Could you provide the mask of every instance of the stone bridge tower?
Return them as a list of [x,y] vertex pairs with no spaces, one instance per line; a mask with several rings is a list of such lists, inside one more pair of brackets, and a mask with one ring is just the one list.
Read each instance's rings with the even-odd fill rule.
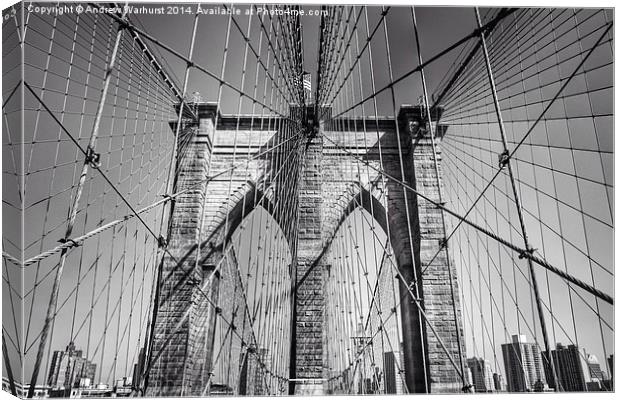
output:
[[[249,199],[261,198],[263,207],[272,215],[286,236],[295,264],[293,269],[294,295],[289,394],[323,394],[325,389],[324,306],[323,284],[326,277],[323,256],[331,240],[349,214],[360,206],[370,212],[389,237],[396,265],[419,298],[427,316],[454,360],[458,361],[458,335],[453,317],[448,262],[443,251],[430,266],[427,261],[436,253],[445,237],[439,209],[392,180],[383,178],[377,171],[383,166],[388,175],[399,178],[431,199],[439,199],[431,142],[420,107],[402,106],[397,118],[330,119],[329,124],[319,120],[313,129],[283,118],[248,116],[241,117],[216,115],[216,104],[193,104],[198,119],[184,128],[179,138],[183,156],[177,164],[176,191],[187,190],[174,204],[167,247],[176,260],[166,256],[163,261],[159,306],[152,334],[151,356],[158,355],[146,376],[147,396],[174,396],[201,395],[208,380],[213,347],[213,327],[216,311],[196,294],[200,290],[216,294],[219,281],[214,267],[222,256],[222,250],[243,218],[251,212],[255,203]],[[404,359],[407,386],[411,392],[460,391],[460,380],[439,342],[428,329],[413,300],[408,296],[401,306]],[[230,167],[235,156],[231,140],[236,140],[236,147],[258,154],[275,143],[284,142],[305,129],[305,146],[300,158],[279,157],[275,164],[264,157],[253,159],[245,169],[220,180],[218,174]],[[274,200],[292,190],[284,187],[270,168],[298,171],[294,190],[298,195],[296,206],[286,210],[276,209]],[[272,182],[270,193],[259,193],[259,182]],[[363,159],[370,167],[361,172],[353,156]],[[278,151],[284,154],[295,149],[284,144]],[[195,244],[200,233],[202,246],[199,255]],[[319,118],[329,114],[329,108],[318,110]],[[436,127],[437,142],[441,139],[444,129]],[[348,147],[342,150],[331,142],[346,143]],[[399,289],[402,295],[408,291],[407,286],[401,283]],[[455,291],[457,274],[452,270]],[[314,110],[309,108],[307,112],[312,120]],[[293,108],[290,113],[298,113],[303,110]],[[202,285],[214,274],[208,285]]]

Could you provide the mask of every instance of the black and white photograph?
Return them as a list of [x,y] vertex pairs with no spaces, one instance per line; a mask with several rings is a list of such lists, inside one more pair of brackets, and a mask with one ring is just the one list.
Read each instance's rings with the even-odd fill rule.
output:
[[615,340],[614,183],[614,4],[486,4],[350,3],[82,2],[2,2],[2,383],[5,398],[198,397],[225,396],[436,395],[468,397],[527,393],[556,396],[569,392],[597,392],[604,399],[613,397]]

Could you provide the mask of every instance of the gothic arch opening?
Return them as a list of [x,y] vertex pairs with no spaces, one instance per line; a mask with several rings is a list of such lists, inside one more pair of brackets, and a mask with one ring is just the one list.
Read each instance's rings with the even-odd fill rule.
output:
[[[372,394],[385,393],[402,394],[412,391],[406,386],[403,353],[403,335],[400,317],[400,295],[398,266],[385,229],[380,220],[386,219],[370,213],[371,208],[368,202],[358,202],[354,198],[350,206],[345,209],[329,249],[324,256],[325,271],[324,276],[326,302],[334,306],[326,308],[324,358],[327,364],[328,393],[339,394]],[[373,211],[386,213],[381,203],[367,192],[362,192],[356,197],[374,201]]]
[[290,345],[292,301],[290,296],[292,280],[292,254],[284,233],[270,211],[261,205],[257,205],[242,219],[232,224],[228,242],[222,254],[218,272],[219,284],[217,295],[220,317],[216,319],[211,357],[212,371],[209,394],[223,393],[246,395],[284,394],[288,388],[287,383]]

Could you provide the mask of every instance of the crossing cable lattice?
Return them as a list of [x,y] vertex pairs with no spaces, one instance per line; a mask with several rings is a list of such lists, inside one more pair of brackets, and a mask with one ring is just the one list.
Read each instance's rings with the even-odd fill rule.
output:
[[[119,46],[123,31],[119,28],[116,38],[101,93],[101,97],[95,117],[94,123],[86,152],[86,155],[73,201],[70,210],[70,215],[66,231],[64,237],[66,240],[70,237],[73,230],[78,209],[78,205],[81,195],[88,170],[89,165],[95,162],[95,143],[99,129],[103,108],[109,88],[110,82],[118,51]],[[62,250],[60,257],[59,267],[57,268],[47,313],[33,370],[30,387],[28,393],[29,398],[33,397],[44,352],[48,337],[50,326],[55,312],[60,282],[62,277],[62,273],[66,260],[66,250]]]
[[388,174],[369,164],[349,151],[344,147],[328,138],[327,138],[333,145],[341,149],[354,158],[374,169],[389,180],[398,184],[427,201],[431,202],[438,208],[456,218],[461,222],[466,224],[513,250],[518,253],[519,257],[529,259],[561,277],[609,303],[613,305],[613,300],[611,296],[580,280],[564,272],[550,264],[546,261],[534,255],[520,247],[500,237],[483,227],[466,219],[466,217],[462,216],[447,208],[440,203],[427,197],[406,183],[389,174]]
[[[497,90],[495,84],[494,74],[490,63],[488,51],[484,32],[481,30],[480,37],[491,91],[503,146],[503,154],[510,153],[507,145],[506,136],[502,113],[497,95]],[[506,166],[508,170],[520,226],[526,252],[532,252],[529,241],[518,191],[515,182],[511,160],[501,159],[501,167]],[[531,259],[527,259],[535,298],[542,331],[543,341],[545,345],[546,354],[551,355],[545,319],[543,313],[540,297],[539,289],[535,273]],[[556,382],[557,382],[557,377],[554,363],[545,357],[543,357],[545,362]],[[476,18],[479,29],[482,27],[481,17],[477,6],[475,9]]]
[[[225,144],[221,149],[215,148],[211,157],[205,196],[210,201],[203,209],[199,218],[204,233],[199,234],[199,242],[186,255],[196,253],[195,263],[215,257],[221,259],[203,282],[201,294],[207,301],[207,308],[218,310],[215,331],[213,364],[211,370],[205,369],[202,394],[209,393],[213,385],[224,385],[239,393],[245,393],[249,388],[239,374],[249,367],[237,363],[241,360],[262,369],[268,390],[277,390],[287,375],[282,359],[289,350],[273,351],[275,343],[280,347],[289,340],[283,336],[266,349],[264,342],[274,337],[264,334],[282,320],[273,318],[273,294],[270,290],[286,286],[283,281],[260,293],[252,283],[265,282],[265,275],[275,276],[274,270],[265,268],[268,257],[284,261],[283,246],[290,247],[293,204],[286,206],[293,198],[288,191],[295,190],[296,169],[300,139],[298,113],[286,118],[281,117],[291,111],[289,107],[300,104],[300,84],[301,66],[296,64],[301,59],[292,52],[292,44],[287,41],[292,32],[293,43],[299,43],[299,28],[279,18],[265,18],[257,15],[256,21],[244,31],[235,17],[229,17],[224,49],[225,55],[231,39],[238,33],[245,39],[240,87],[242,91],[251,55],[255,56],[255,80],[252,96],[243,91],[236,100],[237,110],[233,117],[215,115],[213,141]],[[252,234],[259,234],[259,243],[265,243],[254,256],[250,250],[250,263],[239,265],[237,257],[230,257],[231,244],[248,223],[246,217],[252,220]],[[248,128],[263,138],[267,132],[279,132],[266,143],[260,139],[252,146],[259,151],[260,158],[251,152],[252,144],[247,150],[247,161],[239,164],[247,168],[228,168],[216,159],[238,158],[237,146],[245,136]],[[168,334],[168,338],[157,347],[147,369],[160,362],[165,368],[166,362],[161,360],[171,339],[190,314],[188,310]],[[225,102],[222,89],[231,85],[222,78],[231,67],[224,62],[220,71],[218,104]],[[213,285],[216,271],[221,300],[211,299],[204,293],[205,285]],[[263,169],[255,184],[249,184],[247,172],[251,162]],[[252,117],[243,117],[240,112],[245,98],[252,99]],[[260,28],[258,51],[249,39],[252,25]],[[158,303],[160,307],[165,307],[179,286],[175,284]],[[273,242],[277,220],[288,242]],[[259,71],[265,74],[262,100],[257,100]],[[251,211],[259,207],[272,215],[271,222],[260,212],[252,218]],[[180,264],[167,273],[185,270]],[[263,106],[260,117],[254,111],[257,106]],[[287,274],[279,274],[279,279],[287,279]],[[239,326],[244,327],[241,334],[236,333]],[[230,192],[230,199],[221,196]],[[220,317],[224,324],[218,329]],[[235,355],[237,347],[242,354]],[[253,387],[250,391],[264,390]],[[233,299],[225,298],[232,293]],[[281,54],[282,48],[289,50]],[[251,275],[255,280],[247,281]]]
[[[568,206],[580,215],[589,213],[573,196],[557,191],[560,178],[566,188],[585,185],[583,178],[592,178],[592,173],[585,176],[578,164],[574,167],[573,183],[561,177],[573,173],[560,166],[564,156],[559,153],[566,150],[571,160],[577,152],[585,162],[585,151],[591,151],[594,159],[601,159],[604,150],[597,143],[605,134],[594,126],[591,131],[596,138],[592,146],[558,145],[558,138],[568,134],[573,139],[573,123],[589,119],[600,122],[605,118],[604,113],[567,108],[565,104],[574,96],[583,96],[586,105],[592,95],[580,89],[573,90],[574,81],[597,75],[601,83],[607,79],[601,73],[609,59],[601,52],[609,39],[609,27],[604,10],[589,12],[579,11],[578,23],[570,24],[570,10],[541,10],[516,13],[513,18],[502,22],[496,31],[490,36],[489,47],[503,115],[508,118],[508,142],[527,149],[529,153],[513,151],[510,156],[515,165],[515,180],[525,202],[522,208],[530,228],[540,226],[535,236],[544,248],[536,251],[556,260],[568,272],[571,261],[565,258],[569,247],[588,258],[595,256],[583,246],[583,240],[576,240],[565,233],[566,220],[561,215]],[[442,119],[454,132],[445,136],[444,146],[451,151],[445,159],[451,171],[447,176],[447,187],[454,188],[453,194],[462,198],[468,204],[466,191],[483,193],[463,208],[466,217],[475,206],[482,217],[481,208],[495,211],[500,223],[495,230],[506,232],[502,212],[492,193],[509,193],[509,183],[504,191],[497,183],[488,184],[480,192],[481,184],[499,178],[493,167],[500,152],[490,135],[473,135],[476,129],[485,128],[488,116],[480,112],[469,119],[465,116],[481,110],[480,99],[492,99],[477,73],[485,70],[484,58],[476,57],[465,71],[460,87],[451,90],[453,98],[459,102],[452,101],[452,108],[464,106],[468,109],[457,117],[445,101],[446,112]],[[543,305],[553,327],[575,319],[574,311],[566,315],[553,306],[561,292],[554,283],[550,274],[545,277],[550,308]],[[483,167],[470,180],[459,176],[459,168],[470,169],[471,151],[479,152],[477,157]],[[584,331],[575,327],[573,335],[553,333],[555,342],[566,340],[573,344],[578,341],[578,331]],[[590,41],[580,49],[578,45],[580,41],[575,34],[575,26],[580,26],[586,31]],[[595,217],[599,225],[611,227],[609,218]],[[572,283],[567,282],[568,302],[575,292]],[[605,185],[604,173],[591,184]],[[541,162],[542,151],[549,154],[550,163]],[[599,325],[603,324],[599,313],[592,313]],[[521,131],[516,124],[531,120]],[[588,347],[605,347],[605,338],[600,345],[589,343]],[[598,91],[602,96],[607,90],[604,82]],[[546,213],[560,217],[552,223]],[[470,96],[468,102],[459,101],[466,93]],[[470,183],[459,190],[459,181]],[[588,310],[581,315],[588,315],[593,309],[586,303]],[[562,244],[560,248],[553,245],[556,240]],[[509,45],[516,50],[511,52],[506,51]],[[492,192],[491,197],[483,194],[487,191]],[[515,288],[522,284],[514,280]],[[511,229],[518,237],[523,235]]]
[[[511,332],[520,332],[519,323],[525,323],[536,344],[541,337],[544,343],[547,334],[537,332],[549,322],[558,328],[566,323],[564,316],[557,315],[553,293],[549,282],[555,276],[565,280],[570,296],[575,296],[576,286],[594,295],[595,303],[600,298],[613,305],[613,298],[587,280],[591,278],[575,272],[567,273],[565,250],[571,248],[583,255],[591,266],[607,273],[614,274],[608,265],[582,245],[583,240],[561,235],[563,262],[547,251],[514,245],[517,239],[524,240],[523,226],[527,218],[535,220],[527,226],[539,226],[543,230],[536,231],[535,240],[547,248],[552,236],[560,234],[556,222],[551,222],[541,214],[550,211],[541,203],[534,207],[523,190],[533,190],[537,199],[542,196],[552,199],[557,205],[577,212],[582,222],[581,230],[588,236],[586,225],[593,221],[606,229],[612,226],[609,217],[602,217],[586,209],[582,194],[577,202],[566,195],[558,196],[541,184],[542,179],[528,171],[533,168],[536,175],[543,169],[552,173],[555,188],[555,176],[571,176],[583,184],[590,183],[608,187],[609,181],[605,179],[605,161],[602,165],[603,178],[595,178],[573,161],[573,172],[561,167],[557,151],[566,149],[581,157],[590,153],[600,163],[604,158],[605,151],[601,146],[601,134],[608,135],[608,131],[598,130],[595,135],[595,147],[574,149],[574,145],[558,145],[548,140],[544,143],[531,141],[531,136],[540,131],[539,125],[545,125],[544,130],[549,130],[549,122],[558,119],[550,116],[551,111],[557,114],[553,106],[568,96],[587,96],[591,111],[596,104],[593,99],[592,84],[585,83],[586,89],[573,89],[574,80],[585,75],[603,82],[608,76],[594,78],[595,74],[608,67],[611,54],[601,54],[610,39],[609,35],[611,23],[606,11],[578,12],[576,19],[568,11],[540,10],[491,10],[485,17],[487,26],[482,21],[467,40],[457,40],[445,53],[440,51],[434,61],[445,57],[448,52],[464,44],[453,69],[447,74],[438,90],[441,94],[435,104],[445,110],[438,129],[446,147],[447,157],[441,157],[448,164],[442,169],[451,188],[445,201],[435,201],[407,182],[385,171],[385,164],[375,162],[354,145],[358,139],[346,137],[345,131],[354,131],[350,125],[367,127],[369,122],[353,115],[354,111],[371,99],[380,106],[386,104],[380,95],[391,88],[405,87],[404,79],[364,94],[358,102],[347,95],[353,85],[348,77],[361,58],[359,53],[349,54],[350,65],[343,61],[354,47],[346,43],[354,31],[364,25],[355,12],[335,10],[333,21],[325,20],[321,30],[323,45],[319,60],[320,70],[326,71],[325,77],[337,68],[343,70],[333,85],[324,82],[319,85],[317,98],[332,98],[320,93],[330,86],[339,88],[333,96],[337,101],[323,103],[332,105],[331,115],[324,114],[341,135],[326,134],[323,139],[334,149],[366,166],[367,170],[401,186],[436,207],[456,222],[456,226],[447,233],[448,226],[444,226],[446,238],[423,268],[425,274],[441,253],[451,249],[446,245],[449,239],[454,242],[453,249],[463,254],[462,245],[471,256],[457,259],[456,264],[478,262],[478,280],[487,283],[487,300],[494,308],[497,304],[493,274],[498,274],[503,286],[508,282],[504,268],[512,264],[517,274],[510,284],[514,284],[516,295],[522,285],[517,279],[523,278],[528,290],[541,291],[528,275],[521,272],[517,259],[543,266],[546,270],[545,278],[549,299],[546,305],[540,298],[542,294],[535,295],[538,312],[534,314],[525,313],[521,303],[527,298],[513,297],[505,300],[503,295],[500,309],[506,307],[517,307],[517,327],[505,317],[493,320],[493,313],[490,324],[486,320],[488,315],[482,312],[488,308],[480,297],[477,301],[480,309],[474,312],[482,317],[482,346],[474,346],[475,350],[480,349],[483,355],[491,348],[496,368],[502,368],[498,365],[496,329],[501,329],[504,339],[510,341]],[[491,132],[501,133],[492,126],[494,120],[488,116],[487,108],[493,108],[493,90],[496,95],[495,102],[509,120],[503,140],[493,140]],[[609,326],[599,310],[581,295],[576,295],[584,302],[585,312],[598,320],[598,327]],[[516,101],[514,92],[518,86],[531,98],[532,93],[545,91],[544,100]],[[515,164],[512,172],[506,176],[507,189],[500,189],[495,182],[508,162]],[[495,149],[498,144],[517,145],[511,152],[502,157],[503,150],[488,151],[482,140],[487,140]],[[534,159],[539,153],[536,147],[553,153],[550,166]],[[552,80],[549,84],[541,83],[544,74],[557,67],[564,76]],[[491,188],[493,196],[499,193],[506,198],[508,208],[500,210],[501,203],[492,204],[493,198],[484,193]],[[462,225],[469,226],[468,231],[476,232],[475,240],[464,242],[458,228]],[[384,10],[377,13],[365,32],[370,37],[375,22],[390,17]],[[485,88],[488,73],[481,75],[491,63],[496,89]],[[473,178],[466,176],[454,179],[463,171],[472,169],[471,162],[479,162],[483,168],[475,171]],[[551,31],[542,21],[549,18],[563,28]],[[602,124],[607,113],[597,113],[591,117],[593,122]],[[577,342],[577,332],[571,338],[565,328],[561,330],[569,344]],[[517,133],[515,122],[529,121],[522,133]],[[594,347],[601,346],[604,355],[608,340],[602,332],[600,343]],[[489,133],[489,140],[472,129],[473,125]],[[425,65],[419,60],[418,64],[409,71],[425,71]],[[489,251],[489,239],[498,243],[498,251]],[[494,218],[498,223],[494,230],[484,218]],[[471,308],[465,312],[471,317],[473,304],[463,301],[462,306]],[[522,151],[517,155],[521,147],[531,150],[533,155],[527,157]],[[596,90],[608,92],[609,86],[600,83]],[[465,322],[466,329],[474,331],[473,320]],[[469,138],[462,135],[460,126],[469,129]],[[514,197],[526,201],[523,205],[515,204]],[[337,29],[334,20],[349,27]],[[482,33],[488,41],[484,46],[479,39]],[[369,179],[358,172],[359,179],[363,182]],[[585,33],[575,36],[576,29],[584,29]],[[541,63],[555,58],[557,64]],[[377,71],[376,66],[366,70],[370,74]],[[379,154],[386,154],[381,149],[382,143],[378,141]],[[493,167],[498,163],[493,158],[499,156],[500,168]],[[570,34],[572,43],[561,39]],[[476,125],[465,123],[466,118],[475,121]],[[521,65],[522,73],[515,69],[514,64]],[[462,167],[452,166],[458,162],[466,164]],[[427,120],[431,119],[430,110],[426,110]],[[469,286],[475,281],[465,282],[460,285]],[[537,40],[539,44],[532,46],[527,45]],[[485,63],[483,46],[488,55]],[[604,192],[600,198],[605,199],[609,196]],[[427,95],[425,105],[431,104]],[[362,201],[360,207],[368,211]],[[568,389],[555,386],[558,391]],[[517,253],[506,253],[506,248]],[[519,111],[517,121],[513,115]],[[532,63],[536,58],[541,64]],[[552,378],[548,385],[555,385]],[[558,214],[558,218],[565,218],[563,214]],[[513,259],[506,263],[505,257]],[[570,26],[571,17],[575,26]],[[579,46],[575,56],[575,45]],[[481,251],[487,252],[473,257]],[[368,68],[362,64],[359,69]],[[355,192],[349,196],[356,198]],[[559,341],[554,332],[554,340]],[[457,130],[451,135],[451,129]],[[536,109],[530,107],[539,105]]]
[[[433,17],[437,9],[370,6],[320,6],[320,18],[298,17],[299,5],[282,15],[276,6],[248,5],[249,13],[236,13],[237,5],[221,5],[218,18],[203,14],[177,16],[179,33],[167,36],[157,17],[124,12],[123,4],[111,4],[118,12],[44,15],[16,7],[12,17],[3,19],[4,79],[14,83],[3,88],[3,180],[9,189],[3,200],[3,214],[29,228],[23,234],[11,231],[3,236],[3,301],[9,311],[3,321],[3,360],[11,392],[30,382],[29,397],[43,384],[54,390],[75,386],[71,376],[111,385],[131,375],[131,393],[145,396],[284,395],[315,379],[304,375],[309,358],[321,357],[321,385],[327,393],[365,394],[489,390],[467,380],[466,367],[490,368],[508,378],[508,390],[587,390],[561,381],[549,342],[577,345],[581,360],[613,354],[613,188],[613,15],[609,9],[443,9],[446,19]],[[524,377],[525,388],[517,388],[506,367],[509,359],[525,374],[528,368],[510,343],[523,338],[537,350],[540,375]],[[300,234],[317,233],[316,258],[302,274],[297,271]],[[81,357],[90,370],[56,373],[58,357]],[[314,172],[320,193],[312,204],[298,201],[309,194],[305,177]],[[304,82],[306,70],[317,71],[312,105]],[[310,339],[320,343],[320,356],[307,357]],[[437,23],[446,37],[431,39]],[[307,169],[317,156],[317,170]]]
[[[440,180],[440,172],[438,164],[435,140],[435,127],[433,126],[432,117],[424,69],[422,68],[423,62],[420,46],[420,39],[416,19],[415,8],[411,6],[411,11],[414,34],[415,34],[416,48],[418,56],[418,63],[420,66],[420,74],[423,92],[423,97],[426,119],[431,140],[433,159],[433,163],[438,191],[438,202],[444,205],[442,184]],[[459,316],[457,312],[457,306],[455,294],[450,256],[446,247],[444,246],[446,253],[447,266],[451,299],[456,332],[460,331]],[[463,387],[467,385],[465,378],[461,339],[460,335],[457,335],[457,344],[459,357],[460,373],[462,379]],[[443,210],[441,212],[442,228],[445,233],[447,227]],[[484,31],[479,24],[481,37],[484,37]]]

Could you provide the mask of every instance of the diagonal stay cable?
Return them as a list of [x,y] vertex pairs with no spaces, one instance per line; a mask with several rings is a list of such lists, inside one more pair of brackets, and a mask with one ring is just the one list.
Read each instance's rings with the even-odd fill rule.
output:
[[[468,83],[460,85],[455,92],[451,93],[444,105],[448,105],[456,100],[455,96],[463,95],[467,91],[468,104],[472,104],[484,96],[484,77],[482,73],[484,69],[484,65],[481,60],[475,64],[463,77],[463,81]],[[501,69],[503,75],[497,81],[498,89],[503,90],[510,86],[513,79],[522,75],[527,71],[531,70],[537,64],[533,63],[518,72],[511,72],[508,70],[518,62],[519,56],[515,55],[510,57],[505,56],[504,54],[516,53],[516,49],[503,47],[500,53],[502,56],[491,55],[494,64],[500,64],[495,67]],[[557,64],[552,64],[543,68],[533,72],[528,72],[522,79],[531,78],[546,71],[557,68]],[[563,52],[580,42],[578,40],[573,40],[554,50],[556,52]],[[494,51],[496,47],[503,43],[504,31],[489,46],[490,51]],[[568,30],[554,37],[555,41],[566,40],[571,31]],[[552,59],[555,53],[538,58],[538,63],[546,65],[545,61]],[[579,56],[586,51],[583,51],[562,60],[562,63],[566,62]],[[587,34],[588,37],[593,35],[597,32],[605,27],[605,25],[601,25]],[[555,42],[551,39],[538,50],[541,51],[545,49]],[[536,56],[535,52],[521,57],[524,59],[529,59]],[[583,18],[580,24],[584,24],[596,14]],[[565,19],[554,29],[557,29],[569,19]],[[508,95],[503,100],[509,99],[517,95]],[[549,86],[556,82],[549,82],[542,86]],[[542,21],[536,23],[536,26],[544,24]],[[538,29],[534,34],[540,33],[541,29]],[[513,44],[508,44],[505,46],[516,46]],[[477,76],[482,76],[482,78],[474,78]],[[469,112],[475,109],[469,108]],[[535,88],[529,90],[538,90]]]
[[16,389],[15,380],[13,374],[12,369],[5,338],[4,330],[3,328],[2,335],[2,351],[4,360],[4,364],[7,372],[8,378],[11,394],[17,397],[17,393]]
[[122,26],[130,30],[135,31],[142,36],[190,65],[200,71],[206,74],[220,84],[229,88],[240,95],[246,97],[272,112],[278,116],[285,117],[283,114],[257,99],[254,98],[232,84],[224,80],[211,71],[199,64],[192,61],[171,47],[163,43],[151,35],[136,27],[130,23],[113,14],[107,14]]
[[2,255],[4,258],[10,261],[14,264],[18,266],[20,266],[22,265],[22,261],[9,254],[5,251],[3,249]]
[[[552,233],[559,237],[574,250],[581,254],[596,265],[603,271],[612,276],[615,275],[613,271],[603,265],[582,249],[577,246],[574,242],[566,238],[554,228],[547,223],[543,221],[539,215],[524,207],[524,212],[536,220]],[[540,195],[546,196],[558,202],[558,204],[563,204],[570,208],[572,208],[567,204],[545,192],[537,190],[535,187],[524,182],[517,180],[521,184],[535,191]],[[465,160],[457,155],[455,151],[451,151],[447,145],[442,149],[447,152],[449,156],[464,164]],[[468,166],[468,170],[474,177],[485,178],[477,169]],[[508,193],[500,189],[496,188],[496,191],[504,197],[513,202]],[[476,157],[472,157],[486,167],[490,167],[492,165]],[[473,185],[475,185],[471,178],[465,177],[466,181]],[[500,213],[503,220],[507,222],[508,218],[504,215]],[[490,203],[490,199],[484,196],[486,201]],[[593,220],[603,223],[595,218],[591,217]],[[573,209],[578,212],[581,211],[573,207]],[[459,181],[457,185],[462,185]],[[434,258],[428,263],[430,264],[434,259]],[[455,148],[452,144],[450,147]],[[585,215],[590,217],[588,214],[583,214]],[[451,168],[448,169],[452,172]],[[486,224],[489,226],[488,221]],[[516,231],[516,228],[512,228]]]
[[[177,283],[176,287],[186,284],[189,277],[188,271],[184,270],[182,267],[182,262],[179,262],[175,268],[176,269],[181,268],[185,273],[184,277]],[[218,228],[210,234],[209,237],[199,244],[204,245],[211,242],[218,233],[220,228]],[[223,243],[218,246],[218,247],[227,245],[229,243],[231,236],[233,232],[229,232],[226,227]],[[183,259],[181,261],[186,258],[196,250],[199,245],[195,244],[183,255]],[[270,187],[272,187],[274,181],[273,181],[267,185],[262,194],[258,202],[262,201],[265,197]],[[274,177],[276,177],[282,173],[286,169],[280,168]],[[168,297],[162,299],[158,302],[160,305],[167,301]],[[298,156],[298,152],[291,152],[287,158],[291,157],[294,155]],[[222,258],[217,264],[215,270],[220,266],[223,260]],[[291,174],[290,173],[291,169],[289,169],[287,173]],[[164,279],[167,280],[170,275],[169,275]],[[208,253],[205,257],[209,257]],[[212,248],[211,251],[215,251]],[[168,273],[172,274],[173,272]]]
[[419,192],[408,184],[396,178],[370,163],[362,158],[357,156],[347,149],[326,136],[323,137],[348,155],[358,160],[374,170],[378,172],[390,180],[413,192],[418,196],[431,203],[459,220],[474,228],[518,253],[520,257],[527,258],[577,286],[600,298],[610,304],[614,304],[614,300],[611,296],[596,288],[561,270],[548,262],[544,259],[534,255],[522,248],[500,237],[494,233],[472,222],[455,212],[447,208],[443,205]]
[[[439,167],[438,162],[437,148],[435,140],[435,131],[432,121],[432,117],[424,69],[420,67],[420,74],[423,91],[423,97],[429,132],[430,134],[436,185],[438,189],[438,202],[443,204],[444,200]],[[465,378],[464,368],[462,339],[460,335],[460,322],[456,306],[453,273],[449,252],[447,247],[445,247],[446,257],[446,268],[447,268],[451,300],[454,317],[455,330],[457,333],[457,343],[460,367],[460,373],[462,380],[463,388],[467,385]],[[419,65],[423,65],[420,43],[420,36],[418,30],[415,7],[411,7],[411,13],[415,39]],[[440,212],[442,224],[442,231],[445,233],[447,229],[445,214]]]
[[[351,31],[344,50],[340,50],[343,42],[342,40],[338,53],[343,54],[337,66],[334,64],[336,71],[339,71],[346,57],[347,52],[352,43],[352,40],[357,32],[358,28],[359,22],[363,14],[360,11],[355,18],[355,22]],[[350,74],[354,71],[356,66],[364,52],[365,48],[369,45],[370,41],[369,39],[362,50],[360,51],[356,57],[356,61],[349,67],[349,71],[338,89],[336,89],[335,93],[331,100],[327,101],[328,105],[332,103],[338,95],[344,85],[347,81]],[[385,18],[390,7],[386,7],[385,15],[382,15],[370,37],[371,40],[375,33],[378,29],[384,17]],[[336,79],[332,79],[330,86],[326,89],[325,94],[329,96],[336,81]],[[349,22],[349,18],[346,22],[348,29]],[[353,11],[353,7],[351,12]]]
[[[130,210],[135,217],[140,221],[149,232],[156,240],[160,240],[158,235],[152,230],[140,215],[140,214],[131,204],[114,184],[100,168],[100,167],[95,164],[91,165],[91,167],[99,172],[103,178],[111,187]],[[34,91],[26,81],[24,84],[29,90],[35,98],[45,109],[54,120],[60,127],[71,139],[80,151],[86,156],[89,154],[83,148],[75,138],[58,119],[54,114],[42,100]],[[165,252],[174,260],[176,260],[174,256],[165,248]]]
[[393,87],[410,76],[433,63],[445,55],[472,39],[478,37],[480,30],[484,32],[490,30],[500,21],[513,13],[517,9],[508,9],[505,13],[501,13],[482,27],[482,29],[476,29],[469,34],[432,57],[427,60],[423,65],[419,65],[394,80],[385,86],[335,115],[331,118],[336,118],[345,114],[349,111],[365,103],[369,100],[376,97],[381,93]]
[[[177,86],[177,85],[160,63],[149,47],[135,30],[130,30],[130,34],[135,40],[138,45],[143,51],[149,61],[179,101],[183,101],[183,95]],[[134,22],[128,19],[129,24]]]
[[22,82],[22,80],[20,79],[15,86],[7,96],[5,96],[5,99],[2,105],[3,110],[4,109],[6,105],[10,100],[20,86]]
[[[79,246],[83,242],[88,239],[121,224],[125,223],[131,219],[147,212],[192,190],[196,186],[202,183],[202,180],[185,189],[170,195],[161,195],[165,197],[141,209],[128,214],[118,219],[112,221],[80,236],[69,239],[63,243],[51,249],[30,258],[23,262],[23,266],[29,266],[65,249]],[[301,135],[301,133],[299,133],[264,151],[258,153],[247,159],[212,176],[206,178],[205,181],[211,181],[224,174],[235,170],[253,160],[261,157],[273,151]],[[22,264],[22,261],[16,259],[8,253],[3,252],[3,256],[17,264]]]
[[[93,159],[94,151],[97,138],[100,128],[100,124],[109,88],[112,75],[118,56],[120,44],[122,38],[123,30],[120,26],[116,31],[114,43],[106,69],[100,96],[97,106],[97,111],[93,122],[93,126],[88,141],[88,151],[85,155],[75,193],[72,197],[69,207],[69,216],[65,232],[63,239],[67,239],[72,233],[76,219],[80,200],[90,165],[96,163],[92,161]],[[62,251],[60,257],[54,280],[48,305],[41,337],[30,381],[30,385],[27,396],[31,398],[33,397],[48,337],[50,333],[50,327],[53,333],[54,321],[55,323],[54,314],[56,308],[62,275],[67,259],[67,251]],[[29,89],[44,107],[49,111],[47,107],[35,92],[28,86]],[[122,18],[126,18],[124,12]],[[55,120],[59,122],[57,118],[54,115]]]
[[[231,21],[237,29],[238,32],[242,37],[245,42],[247,47],[253,54],[256,60],[257,66],[257,70],[259,66],[264,70],[265,74],[270,80],[272,82],[276,80],[269,71],[267,67],[263,61],[260,57],[260,53],[255,49],[251,42],[251,38],[246,34],[240,26],[238,21],[234,17],[231,17]],[[282,90],[283,89],[279,86],[276,88],[282,97],[286,97]],[[280,64],[280,58],[274,57],[279,68],[283,70]],[[268,41],[268,46],[276,52],[271,41]],[[287,80],[287,88],[290,92],[289,82]],[[228,8],[224,3],[223,7],[228,10]],[[251,97],[255,97],[255,94]],[[240,96],[241,99],[244,96]],[[260,26],[263,28],[265,26]]]
[[[507,159],[511,159],[530,134],[532,133],[537,125],[543,118],[546,113],[560,96],[563,91],[598,46],[607,33],[611,28],[613,23],[609,22],[607,27],[597,41],[576,67],[571,75],[565,80],[564,84],[560,87],[555,95],[550,101],[522,138],[507,156]],[[503,170],[501,167],[489,181],[479,194],[463,217],[457,217],[459,221],[452,231],[447,237],[444,242],[445,243],[451,238],[458,229],[462,222],[466,222],[467,217],[493,183]],[[531,260],[546,268],[551,267],[559,272],[562,272],[541,259],[542,263],[533,259]],[[601,293],[608,303],[613,304],[613,299],[608,295]],[[593,293],[580,284],[571,281],[582,288]],[[440,249],[430,261],[434,260],[441,251]],[[601,292],[589,285],[586,285],[599,292]],[[529,256],[522,253],[525,258]],[[560,276],[566,275],[563,272]]]

